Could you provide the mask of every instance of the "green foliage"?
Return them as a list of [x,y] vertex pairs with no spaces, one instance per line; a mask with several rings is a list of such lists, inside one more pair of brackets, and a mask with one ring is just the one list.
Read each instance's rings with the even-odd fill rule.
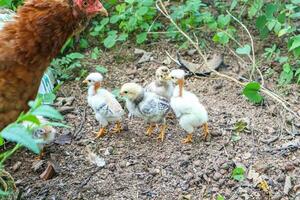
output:
[[[18,149],[22,146],[27,148],[37,154],[41,151],[38,146],[38,141],[32,137],[33,127],[41,127],[45,125],[45,124],[42,124],[37,116],[41,116],[46,118],[50,120],[59,120],[59,121],[63,119],[62,115],[52,107],[47,105],[42,104],[43,100],[41,98],[37,98],[35,102],[30,102],[29,104],[31,108],[27,113],[21,113],[17,120],[13,123],[9,125],[0,132],[1,140],[0,146],[4,145],[5,143],[4,139],[8,141],[15,142],[18,144],[15,147],[5,152],[2,152],[0,155],[1,160],[0,165],[8,158]],[[55,122],[50,122],[46,123],[53,126],[64,126],[63,124]],[[24,124],[29,123],[28,126]]]
[[106,74],[108,71],[109,70],[105,67],[100,65],[96,65],[95,67],[96,71],[102,74]]
[[225,200],[225,198],[220,194],[218,194],[216,200]]
[[245,177],[244,178],[245,171],[243,167],[236,167],[232,172],[231,178],[237,181],[243,181]]
[[243,93],[248,99],[249,100],[254,103],[258,103],[262,102],[263,98],[260,94],[259,92],[260,90],[260,84],[256,82],[251,82],[247,84],[244,88]]
[[80,53],[75,52],[73,53],[67,54],[67,55],[60,58],[57,58],[52,61],[50,65],[50,66],[53,70],[55,77],[61,80],[70,80],[76,78],[78,74],[82,77],[85,76],[87,71],[86,70],[82,68],[82,64],[80,60],[84,58],[85,57],[84,55]]

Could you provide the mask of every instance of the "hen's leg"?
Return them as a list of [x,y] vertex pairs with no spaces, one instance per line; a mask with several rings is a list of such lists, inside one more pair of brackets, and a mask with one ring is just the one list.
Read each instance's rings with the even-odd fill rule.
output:
[[106,128],[104,126],[103,128],[99,128],[101,129],[97,132],[96,139],[100,137],[103,137],[107,132]]
[[121,125],[120,121],[117,121],[115,124],[115,126],[112,131],[112,133],[119,133],[123,130]]
[[203,133],[204,137],[204,140],[207,140],[209,135],[208,123],[204,123],[206,124],[203,124],[203,129],[204,135]]
[[151,136],[155,127],[155,125],[151,123],[150,124],[146,132],[147,137],[148,136]]
[[184,139],[182,141],[183,144],[192,143],[193,139],[192,133],[187,134],[187,137]]
[[167,126],[168,125],[165,124],[161,125],[160,132],[160,133],[157,139],[162,141],[163,143],[165,136],[165,134]]

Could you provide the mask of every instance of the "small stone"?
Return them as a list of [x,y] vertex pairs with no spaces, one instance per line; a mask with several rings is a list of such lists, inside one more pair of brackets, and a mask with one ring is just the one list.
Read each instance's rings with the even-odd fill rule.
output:
[[126,165],[127,161],[124,160],[120,162],[119,166],[122,168],[126,167]]
[[20,167],[22,163],[22,162],[19,161],[17,162],[13,165],[12,169],[14,172],[18,170]]
[[281,200],[282,199],[282,195],[279,193],[277,193],[272,196],[272,200]]
[[285,180],[284,189],[284,194],[288,195],[292,187],[291,177],[290,176],[286,176]]
[[150,169],[149,172],[151,175],[158,175],[160,173],[160,169]]
[[220,187],[224,186],[225,182],[225,179],[221,179],[218,181],[219,187]]
[[191,173],[186,173],[188,174],[184,175],[184,180],[189,181],[195,176]]
[[295,169],[295,166],[291,163],[287,163],[289,164],[285,165],[284,169],[287,171],[291,171]]
[[213,176],[213,180],[218,181],[222,176],[222,174],[218,172],[215,172]]
[[188,50],[187,53],[189,56],[195,55],[194,54],[198,51],[195,49],[190,49],[192,50]]
[[193,164],[195,167],[199,167],[201,165],[201,161],[199,160],[195,160],[194,162],[193,160]]
[[283,182],[285,181],[285,176],[282,174],[280,174],[277,179],[277,181],[282,183]]
[[220,173],[223,175],[227,174],[227,171],[223,169],[222,170],[221,168]]
[[220,168],[226,170],[228,170],[230,168],[230,164],[226,162],[222,164]]
[[113,153],[113,148],[112,147],[108,147],[105,151],[104,154],[106,156],[114,154]]

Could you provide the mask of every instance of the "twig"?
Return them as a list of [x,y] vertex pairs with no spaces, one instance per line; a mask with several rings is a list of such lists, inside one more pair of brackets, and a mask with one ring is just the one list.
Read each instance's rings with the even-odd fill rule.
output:
[[[236,79],[232,77],[225,74],[223,74],[215,70],[210,68],[208,65],[207,57],[205,55],[201,50],[197,44],[184,32],[170,16],[163,3],[162,0],[157,0],[156,2],[156,6],[159,11],[168,19],[170,20],[170,21],[185,38],[192,44],[202,58],[206,67],[217,75],[221,77],[225,78],[243,87],[244,87],[248,84],[247,83],[243,83]],[[270,91],[263,86],[262,85],[260,91],[273,99],[278,103],[286,110],[296,117],[296,118],[300,120],[300,116],[286,105],[289,104],[283,99],[276,94],[274,92]],[[252,49],[252,53],[254,53],[254,49]],[[252,36],[251,38],[251,39],[253,43]],[[252,35],[249,32],[250,36]],[[255,63],[253,64],[255,67]],[[255,61],[255,57],[254,60]]]
[[75,137],[76,140],[78,135],[79,135],[83,128],[84,123],[85,125],[86,119],[86,113],[87,107],[85,107],[83,111],[82,118],[81,117],[81,122],[78,129],[77,130],[74,135]]

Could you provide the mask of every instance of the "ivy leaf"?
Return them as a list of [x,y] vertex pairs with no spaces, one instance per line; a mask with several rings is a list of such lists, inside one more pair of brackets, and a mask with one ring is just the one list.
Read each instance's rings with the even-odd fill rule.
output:
[[136,15],[141,16],[145,15],[148,11],[149,10],[148,7],[143,7],[145,6],[138,8],[137,12],[136,10]]
[[291,51],[299,47],[300,47],[300,35],[298,35],[292,38],[293,41],[291,47],[289,47],[289,51]]
[[88,48],[89,44],[87,40],[82,38],[81,37],[79,44],[80,48],[84,49]]
[[118,15],[113,15],[110,19],[110,23],[114,24],[118,22],[120,18],[120,16]]
[[230,11],[231,11],[237,6],[238,2],[238,0],[233,0],[230,7]]
[[136,36],[136,42],[139,44],[144,43],[142,42],[146,41],[147,37],[147,32],[143,32],[145,33],[141,33]]
[[223,44],[227,44],[229,42],[229,38],[228,35],[223,32],[219,32],[215,34],[213,38],[213,41],[219,43]]
[[5,128],[1,133],[1,135],[4,139],[21,144],[29,149],[35,153],[38,154],[40,153],[40,150],[36,141],[32,138],[31,134],[28,129],[23,126],[19,124],[12,124]]
[[247,44],[242,47],[236,49],[236,53],[243,55],[249,55],[251,51],[251,49],[250,45]]
[[260,94],[259,92],[260,88],[260,84],[256,82],[251,82],[249,83],[245,86],[245,87],[243,91],[243,93],[251,102],[256,103],[260,103],[263,99],[263,98]]
[[217,21],[220,28],[225,28],[225,26],[226,26],[230,23],[231,17],[228,15],[224,16],[223,14],[218,16],[218,20]]
[[83,59],[85,56],[83,54],[76,52],[72,53],[71,53],[66,56],[68,58],[73,59],[71,60],[79,59]]
[[108,70],[106,67],[99,65],[97,65],[95,68],[97,72],[102,73],[100,74],[105,74],[109,71]]
[[244,176],[245,172],[244,168],[240,167],[236,167],[233,171],[231,176],[234,180],[239,181],[243,181],[245,177]]
[[42,116],[47,118],[59,120],[63,120],[63,117],[57,110],[50,106],[46,105],[42,105],[37,108],[33,110],[31,114],[36,115]]

